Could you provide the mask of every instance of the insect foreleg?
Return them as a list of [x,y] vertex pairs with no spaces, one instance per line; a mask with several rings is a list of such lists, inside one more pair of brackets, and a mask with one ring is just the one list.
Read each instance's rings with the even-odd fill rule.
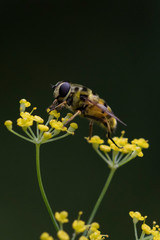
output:
[[52,105],[49,106],[50,111],[48,112],[51,112],[53,110],[58,109],[56,108],[60,109],[66,105],[66,101],[61,102],[63,103],[58,104],[58,100],[56,99],[55,99],[52,104]]
[[81,111],[79,109],[75,114],[70,117],[64,125],[65,126],[75,118],[76,116],[81,114]]

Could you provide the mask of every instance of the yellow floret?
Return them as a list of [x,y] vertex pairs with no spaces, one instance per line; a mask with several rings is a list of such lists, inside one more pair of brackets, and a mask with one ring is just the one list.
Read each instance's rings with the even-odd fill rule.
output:
[[61,230],[59,230],[57,234],[58,238],[61,240],[69,240],[69,236],[65,231]]
[[22,99],[18,102],[21,104],[25,104],[25,107],[27,107],[31,106],[31,103],[25,99]]
[[132,140],[132,143],[137,145],[142,148],[148,148],[149,146],[148,141],[143,138],[139,138],[141,139],[136,139]]
[[129,214],[133,219],[137,219],[139,221],[144,221],[145,217],[142,216],[140,212],[136,211],[137,212],[131,211],[130,210]]
[[143,152],[142,151],[137,154],[139,157],[143,157]]
[[47,240],[49,236],[50,235],[46,232],[42,233],[40,236],[40,240]]
[[20,118],[18,119],[17,120],[17,125],[23,128],[25,128],[26,126],[26,128],[33,125],[33,120],[29,119],[26,119]]
[[93,232],[97,231],[98,228],[99,230],[100,225],[99,227],[99,223],[95,222],[94,221],[91,225],[90,231],[91,230]]
[[126,146],[125,144],[121,150],[121,152],[125,154],[130,153],[136,150],[137,146],[135,144],[131,144],[127,143]]
[[40,116],[34,115],[33,118],[34,121],[41,124],[45,121],[40,117]]
[[99,144],[103,144],[104,142],[105,141],[98,136],[93,136],[91,139],[87,138],[86,138],[89,143],[93,143],[94,145],[94,143]]
[[4,123],[4,124],[7,128],[8,130],[12,130],[12,126],[13,124],[11,120],[6,120]]
[[82,236],[78,239],[81,240],[88,240],[88,238],[84,236]]
[[152,230],[151,229],[147,224],[143,223],[141,227],[143,231],[144,232],[146,232],[144,233],[148,235],[151,234]]
[[20,105],[20,112],[24,112],[26,107],[30,107],[31,105],[32,104],[25,99],[22,99],[19,101]]
[[28,119],[33,120],[35,118],[28,112],[21,112],[20,115],[23,119]]
[[78,128],[78,124],[76,123],[71,123],[67,131],[69,133],[73,135],[74,135],[75,130]]
[[111,151],[111,147],[106,145],[100,145],[100,150],[104,152],[110,152]]
[[72,226],[76,233],[80,233],[85,231],[86,229],[85,222],[81,220],[74,220],[73,224],[72,225]]
[[102,238],[102,237],[99,230],[96,231],[91,234],[90,233],[90,237],[89,235],[90,240],[101,240]]
[[38,124],[38,129],[41,131],[47,132],[49,129],[49,127],[45,125],[41,124]]
[[73,123],[70,124],[71,127],[76,130],[77,128],[78,130],[78,124],[73,122]]
[[58,112],[56,111],[58,110],[53,110],[49,112],[50,115],[58,119],[60,117],[60,113]]
[[54,240],[52,236],[51,236],[46,232],[45,232],[41,234],[40,239],[41,240]]
[[61,212],[56,212],[55,215],[56,220],[62,223],[67,223],[69,221],[67,217],[68,217],[68,212],[67,211],[63,211]]
[[53,118],[50,122],[51,127],[57,130],[63,131],[67,131],[67,130],[66,126],[65,128],[62,122],[58,121],[57,121],[54,119]]
[[47,140],[51,138],[52,138],[52,134],[49,132],[44,132],[43,137],[43,138]]

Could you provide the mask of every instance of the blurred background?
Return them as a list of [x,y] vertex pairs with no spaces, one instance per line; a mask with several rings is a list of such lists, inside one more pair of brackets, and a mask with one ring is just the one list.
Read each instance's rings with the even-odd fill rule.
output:
[[[19,116],[19,99],[25,98],[38,108],[35,113],[47,119],[46,108],[53,102],[51,85],[62,79],[89,87],[107,101],[117,116],[127,124],[125,128],[126,136],[130,139],[143,137],[149,140],[150,148],[144,151],[144,158],[137,158],[118,170],[104,199],[95,218],[100,223],[102,232],[110,235],[110,239],[134,239],[132,222],[128,214],[129,210],[138,211],[149,216],[147,223],[152,224],[153,219],[160,223],[160,210],[159,206],[160,198],[160,160],[158,155],[159,129],[158,123],[159,113],[158,103],[159,95],[159,79],[160,75],[159,64],[160,42],[159,23],[159,1],[108,1],[95,3],[87,1],[48,1],[21,1],[16,1],[2,1],[0,11],[0,41],[1,117],[1,174],[0,187],[1,191],[0,204],[0,238],[6,240],[20,240],[37,240],[44,230],[55,236],[52,224],[41,197],[36,177],[35,158],[35,146],[26,142],[10,133],[3,127],[3,122],[7,119],[14,121],[14,127],[15,131],[22,131],[16,125],[16,120]],[[68,210],[69,214],[70,225],[80,209],[84,212],[83,219],[87,220],[105,182],[109,171],[103,160],[98,157],[90,145],[83,138],[88,135],[88,120],[77,118],[76,122],[80,125],[75,135],[56,142],[44,145],[41,149],[41,161],[42,177],[49,201],[54,211]],[[105,132],[95,125],[94,134],[105,137]],[[124,125],[118,124],[116,136],[124,129]],[[69,226],[66,231],[72,231]],[[63,110],[62,115],[68,111]]]

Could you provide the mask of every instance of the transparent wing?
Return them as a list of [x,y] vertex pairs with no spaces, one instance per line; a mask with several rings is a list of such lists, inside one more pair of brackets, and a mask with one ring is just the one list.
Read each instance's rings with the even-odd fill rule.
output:
[[99,108],[104,112],[105,112],[109,115],[114,118],[121,123],[126,126],[126,124],[122,121],[116,116],[115,116],[113,112],[111,112],[106,108],[108,107],[106,107],[102,104],[97,103],[92,101],[88,99],[84,99],[87,101],[91,103]]

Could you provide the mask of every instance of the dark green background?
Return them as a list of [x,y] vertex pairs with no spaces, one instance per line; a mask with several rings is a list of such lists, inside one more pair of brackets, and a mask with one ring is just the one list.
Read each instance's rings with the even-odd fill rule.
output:
[[[36,113],[47,119],[46,107],[52,103],[52,91],[49,85],[61,80],[66,80],[88,86],[106,100],[118,117],[127,123],[126,134],[130,139],[142,137],[149,139],[150,149],[144,151],[144,157],[135,159],[117,172],[97,214],[95,220],[100,223],[102,232],[110,235],[110,239],[134,239],[132,222],[127,213],[131,210],[137,210],[150,217],[148,224],[155,220],[160,221],[160,198],[159,127],[159,108],[158,104],[159,96],[159,81],[160,77],[159,64],[159,6],[156,1],[108,1],[95,3],[86,1],[64,1],[16,1],[1,3],[0,14],[1,50],[0,54],[1,104],[1,175],[0,218],[0,239],[7,240],[36,240],[44,230],[54,235],[53,227],[40,195],[36,177],[34,146],[9,133],[3,126],[3,122],[7,119],[13,119],[15,129],[21,131],[15,124],[18,117],[19,99],[25,98],[38,108]],[[88,136],[88,120],[76,118],[80,126],[75,135],[54,143],[42,146],[41,158],[42,174],[45,188],[51,205],[55,211],[69,210],[70,224],[75,219],[79,210],[84,212],[83,219],[87,219],[107,177],[108,169],[105,164],[85,141],[83,136]],[[105,132],[95,126],[94,133],[104,138]],[[117,135],[124,127],[118,124]]]

